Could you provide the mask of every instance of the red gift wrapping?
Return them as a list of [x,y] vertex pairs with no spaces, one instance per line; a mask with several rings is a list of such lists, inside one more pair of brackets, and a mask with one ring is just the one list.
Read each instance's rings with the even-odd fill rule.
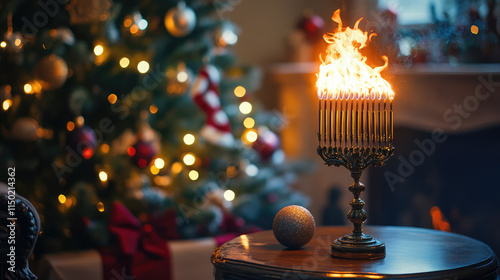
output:
[[172,278],[171,260],[170,251],[166,241],[169,238],[175,239],[178,236],[171,230],[172,226],[175,230],[175,213],[168,211],[162,217],[154,219],[149,217],[148,222],[142,225],[140,221],[130,213],[126,207],[115,201],[109,223],[109,231],[117,237],[120,249],[108,248],[99,250],[103,263],[103,273],[104,279],[116,279],[117,275],[128,276],[136,280],[148,280],[157,278],[158,275],[162,275],[162,279],[171,280]]

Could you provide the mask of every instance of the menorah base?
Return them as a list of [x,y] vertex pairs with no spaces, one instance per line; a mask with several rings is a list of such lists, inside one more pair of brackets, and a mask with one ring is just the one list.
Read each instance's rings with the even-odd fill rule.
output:
[[331,245],[331,256],[334,257],[348,259],[379,259],[385,257],[385,244],[369,235],[361,234],[361,237],[357,236],[350,235],[346,235],[334,241]]

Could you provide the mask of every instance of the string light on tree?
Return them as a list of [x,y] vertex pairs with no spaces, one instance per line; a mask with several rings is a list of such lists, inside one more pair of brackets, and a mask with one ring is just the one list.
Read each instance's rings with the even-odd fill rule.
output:
[[104,209],[104,204],[102,202],[98,202],[96,205],[97,210],[100,212],[104,212],[105,208]]
[[28,83],[24,85],[24,90],[26,94],[31,94],[33,93],[31,84]]
[[161,158],[157,158],[154,163],[154,164],[158,169],[162,169],[165,165],[165,161]]
[[156,175],[159,174],[160,170],[157,166],[153,165],[151,165],[150,170],[150,171],[152,175]]
[[8,100],[4,100],[2,104],[2,107],[4,111],[6,111],[10,108],[12,104],[12,100],[10,99],[6,99]]
[[147,72],[148,72],[150,67],[148,62],[144,61],[140,61],[137,66],[138,71],[143,74]]
[[108,180],[108,176],[106,172],[104,171],[100,171],[99,174],[99,178],[102,182],[106,182]]
[[67,200],[65,195],[61,194],[58,196],[58,201],[62,204],[64,204],[66,201]]
[[191,170],[188,175],[189,177],[192,181],[196,181],[199,177],[199,175],[198,171],[194,170]]
[[156,114],[158,111],[158,107],[153,104],[151,106],[150,104],[149,110],[151,114]]
[[148,22],[142,16],[140,12],[136,11],[136,12],[126,16],[123,23],[123,27],[122,30],[125,35],[140,36],[144,34],[144,30],[148,27]]
[[478,34],[479,30],[478,26],[474,25],[472,25],[471,28],[471,33],[476,34]]
[[112,94],[108,95],[108,100],[110,104],[114,104],[117,100],[117,96],[115,94]]
[[247,102],[249,101],[245,101],[240,104],[239,109],[241,113],[247,115],[245,114],[249,114],[252,110],[252,106],[251,103]]
[[101,151],[103,154],[107,154],[109,152],[110,148],[111,147],[107,144],[105,143],[101,145]]
[[225,22],[217,28],[214,32],[214,41],[218,47],[222,47],[231,46],[237,43],[238,39],[236,28],[233,24],[226,22]]
[[120,66],[123,68],[127,68],[129,66],[130,62],[130,60],[126,57],[122,57],[119,62]]
[[254,129],[247,129],[243,134],[241,139],[245,144],[249,144],[253,143],[258,139],[258,135],[256,130]]
[[69,121],[66,126],[66,127],[68,131],[73,131],[73,130],[75,127],[75,123],[71,121]]
[[257,166],[253,164],[249,164],[245,169],[246,174],[251,177],[253,177],[257,175],[259,170]]
[[195,136],[191,134],[190,135],[189,133],[184,135],[183,140],[186,145],[192,145],[195,141]]
[[172,164],[171,169],[171,173],[173,174],[177,174],[181,172],[183,168],[182,164],[180,162],[176,162]]
[[195,162],[195,156],[193,154],[189,153],[188,153],[183,156],[183,160],[184,164],[187,164],[185,165],[190,166],[194,164]]
[[234,191],[228,189],[228,190],[225,191],[223,195],[225,200],[231,202],[229,201],[233,201],[235,199],[235,195]]
[[1,43],[0,41],[0,46],[1,48],[5,48],[7,45],[8,44],[4,41],[2,41]]
[[245,127],[246,128],[250,129],[254,127],[255,125],[255,120],[252,118],[251,117],[247,117],[244,121],[243,123]]
[[103,46],[99,44],[95,46],[93,52],[94,50],[94,54],[97,56],[99,56],[103,54],[104,50]]
[[237,86],[234,90],[234,92],[235,96],[240,97],[240,98],[244,96],[246,93],[246,89],[242,86]]

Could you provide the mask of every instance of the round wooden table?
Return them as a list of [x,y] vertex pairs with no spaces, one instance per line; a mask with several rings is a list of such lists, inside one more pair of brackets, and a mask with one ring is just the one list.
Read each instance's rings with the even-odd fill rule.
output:
[[271,230],[247,235],[243,235],[224,244],[213,253],[212,258],[215,279],[321,279],[483,279],[497,279],[498,260],[493,251],[485,244],[479,241],[462,235],[427,229],[404,227],[366,227],[365,232],[386,243],[386,258],[376,260],[353,260],[334,258],[330,256],[330,243],[339,237],[351,231],[351,227],[321,227],[316,229],[314,239],[302,248],[297,250],[289,250],[277,242]]

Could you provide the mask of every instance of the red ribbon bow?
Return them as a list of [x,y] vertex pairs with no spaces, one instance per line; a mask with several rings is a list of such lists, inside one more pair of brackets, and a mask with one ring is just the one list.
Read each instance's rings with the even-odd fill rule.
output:
[[155,279],[156,276],[162,275],[163,279],[171,279],[170,252],[166,240],[179,237],[175,231],[176,226],[175,221],[176,217],[175,212],[168,211],[158,219],[148,218],[148,223],[143,225],[125,206],[118,202],[114,203],[109,223],[109,231],[117,237],[123,256],[116,256],[112,252],[103,250],[101,252],[104,269],[104,279],[111,279],[116,272],[125,269],[130,276],[134,276],[136,280],[147,279]]

